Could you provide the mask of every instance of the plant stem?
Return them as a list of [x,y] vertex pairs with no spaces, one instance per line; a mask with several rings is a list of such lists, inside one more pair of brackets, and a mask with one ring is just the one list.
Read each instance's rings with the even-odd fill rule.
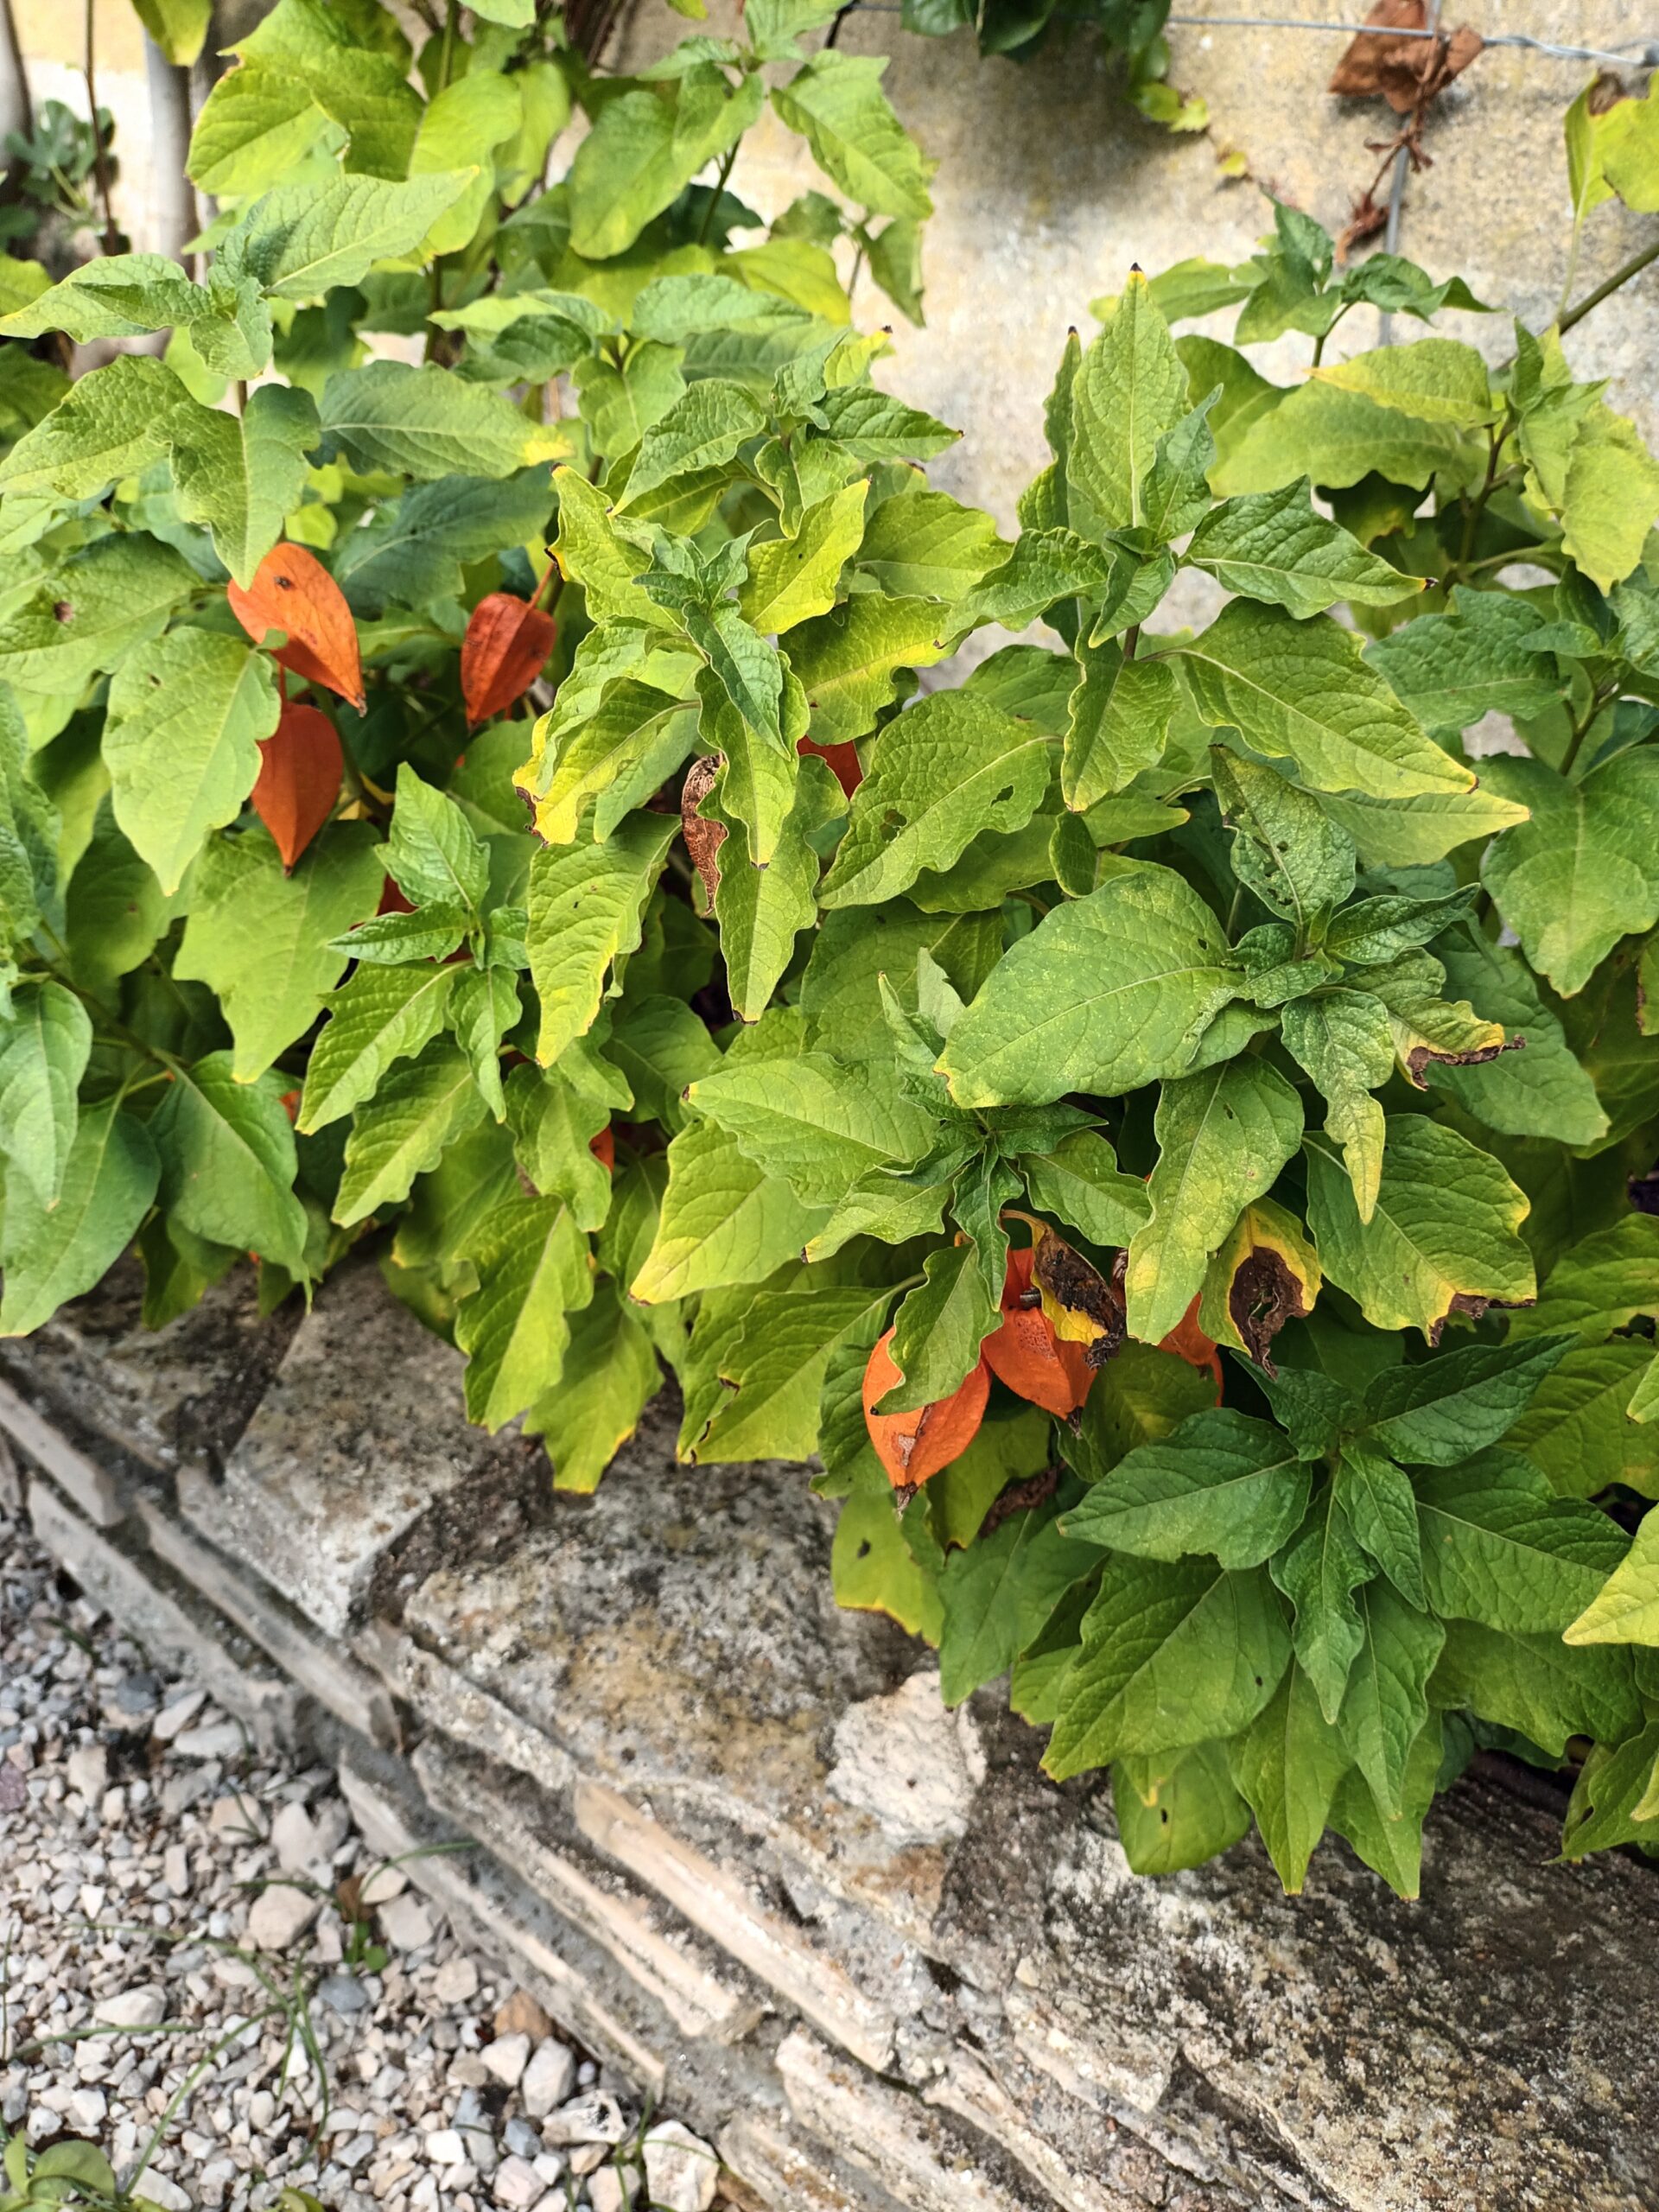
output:
[[1602,302],[1659,258],[1659,238],[1632,257],[1558,319],[1558,334],[1563,335],[1573,328]]
[[83,73],[87,95],[93,143],[94,173],[104,224],[103,251],[108,256],[118,251],[119,236],[113,217],[111,198],[111,181],[106,151],[99,124],[95,75],[94,0],[86,0],[84,16],[84,49]]
[[716,181],[711,191],[696,242],[700,245],[706,244],[720,201],[723,195],[736,159],[738,145],[735,142],[723,158]]
[[440,92],[447,88],[450,81],[454,40],[458,28],[459,0],[448,0],[440,61],[437,89]]

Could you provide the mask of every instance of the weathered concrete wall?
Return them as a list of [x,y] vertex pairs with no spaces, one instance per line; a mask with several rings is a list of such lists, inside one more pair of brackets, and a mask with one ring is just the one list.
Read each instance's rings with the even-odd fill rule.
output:
[[[1335,100],[1324,90],[1345,41],[1323,33],[1177,25],[1170,32],[1175,82],[1208,100],[1213,122],[1205,136],[1171,136],[1145,123],[1116,96],[1113,66],[1097,41],[1079,34],[1026,65],[981,59],[966,35],[939,41],[905,34],[895,14],[870,7],[852,16],[842,34],[846,51],[892,54],[887,83],[898,110],[939,166],[926,251],[928,327],[916,332],[895,317],[897,353],[885,380],[968,432],[962,447],[934,466],[934,480],[1013,523],[1016,496],[1045,461],[1039,410],[1069,324],[1087,327],[1090,300],[1117,289],[1132,263],[1154,270],[1194,253],[1241,259],[1270,220],[1268,188],[1339,230],[1379,163],[1368,144],[1391,137],[1395,119],[1382,102]],[[1438,274],[1464,273],[1478,295],[1541,327],[1557,311],[1571,236],[1561,117],[1593,66],[1490,48],[1436,105],[1425,139],[1433,166],[1409,182],[1402,248]],[[1568,349],[1581,372],[1611,376],[1611,398],[1659,440],[1659,269],[1589,319]],[[100,99],[115,111],[124,172],[118,203],[137,244],[148,244],[151,196],[141,44],[130,0],[97,0]],[[768,113],[745,143],[732,186],[769,219],[817,176],[801,145]],[[79,78],[80,10],[48,0],[14,0],[40,91],[85,109]],[[1545,39],[1609,48],[1659,24],[1627,0],[1537,0],[1521,13],[1526,29]],[[1651,235],[1652,219],[1629,218],[1615,204],[1592,218],[1573,291],[1580,295]],[[636,0],[613,61],[634,66],[683,36],[688,24],[658,0]],[[1262,0],[1260,12],[1314,22],[1363,16],[1357,0]],[[1510,344],[1506,321],[1453,316],[1446,322],[1501,355]],[[1375,317],[1361,312],[1344,324],[1334,350],[1355,352],[1375,340]],[[1259,356],[1272,373],[1290,376],[1306,355],[1306,342],[1290,340]],[[1186,0],[1181,14],[1249,14],[1254,0]],[[1516,11],[1469,0],[1477,29],[1505,27]],[[1249,180],[1228,181],[1217,167],[1222,149],[1243,152]],[[710,30],[734,28],[739,0],[711,0]],[[866,279],[857,306],[868,319],[891,312]]]
[[331,1751],[370,1839],[391,1851],[459,1833],[478,1847],[410,1868],[561,2019],[655,2094],[668,2089],[763,2203],[797,2212],[1648,2212],[1659,2199],[1659,1876],[1631,1856],[1556,1866],[1557,1819],[1474,1774],[1436,1808],[1427,1837],[1422,1902],[1403,1904],[1333,1840],[1315,1853],[1305,1896],[1287,1900],[1254,1839],[1196,1872],[1154,1883],[1130,1874],[1098,1779],[1055,1787],[1039,1770],[1039,1740],[989,1691],[945,1713],[931,1654],[880,1618],[837,1611],[829,1594],[832,1514],[795,1466],[676,1469],[671,1408],[655,1408],[593,1500],[552,1497],[527,1446],[435,1422],[434,1406],[459,1399],[458,1366],[359,1264],[342,1269],[271,1356],[236,1282],[156,1338],[140,1332],[132,1269],[26,1343],[0,1346],[0,1424],[31,1465],[35,1527],[90,1590],[260,1730]]

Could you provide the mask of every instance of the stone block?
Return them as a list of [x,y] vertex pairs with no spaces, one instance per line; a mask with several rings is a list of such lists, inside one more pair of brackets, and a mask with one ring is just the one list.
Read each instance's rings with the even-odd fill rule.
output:
[[358,1262],[336,1270],[295,1332],[273,1378],[225,1462],[222,1482],[191,1484],[185,1503],[190,1521],[226,1554],[254,1570],[328,1638],[345,1641],[377,1611],[396,1611],[404,1589],[448,1559],[467,1557],[519,1528],[531,1487],[545,1480],[545,1460],[516,1435],[493,1440],[465,1420],[459,1357],[387,1294],[372,1268]]
[[217,1703],[245,1723],[261,1747],[296,1747],[304,1739],[303,1701],[292,1684],[270,1669],[263,1658],[161,1561],[99,1533],[70,1508],[46,1482],[31,1483],[28,1500],[31,1523],[39,1540],[62,1561],[91,1599],[136,1635],[155,1665],[166,1673],[190,1675],[206,1686]]
[[563,1916],[612,1956],[671,2017],[683,2034],[724,2042],[737,2041],[756,2024],[766,2006],[754,1987],[723,1958],[718,1960],[663,1907],[660,1884],[643,1892],[595,1860],[575,1840],[554,1840],[547,1803],[524,1781],[431,1738],[414,1755],[413,1771],[429,1804],[485,1845]]

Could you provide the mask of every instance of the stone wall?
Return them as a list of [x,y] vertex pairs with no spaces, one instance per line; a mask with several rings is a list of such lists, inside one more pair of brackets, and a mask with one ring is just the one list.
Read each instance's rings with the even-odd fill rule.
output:
[[264,1736],[330,1754],[372,1844],[392,1852],[461,1834],[473,1849],[413,1861],[410,1871],[572,2030],[714,2139],[753,2202],[798,2212],[1642,2212],[1659,2200],[1659,1878],[1634,1857],[1554,1865],[1559,1821],[1488,1773],[1466,1776],[1430,1819],[1421,1902],[1402,1904],[1333,1840],[1316,1853],[1305,1896],[1287,1900],[1254,1839],[1203,1870],[1153,1883],[1129,1873],[1099,1782],[1053,1786],[1039,1771],[1039,1741],[988,1692],[947,1715],[930,1653],[883,1619],[836,1610],[827,1567],[834,1517],[797,1467],[677,1469],[670,1408],[655,1408],[594,1499],[554,1498],[533,1449],[461,1425],[458,1363],[354,1263],[332,1279],[304,1319],[257,1325],[247,1290],[227,1287],[157,1337],[137,1328],[137,1285],[125,1269],[30,1341],[0,1346],[0,1422],[28,1466],[34,1526],[92,1594]]

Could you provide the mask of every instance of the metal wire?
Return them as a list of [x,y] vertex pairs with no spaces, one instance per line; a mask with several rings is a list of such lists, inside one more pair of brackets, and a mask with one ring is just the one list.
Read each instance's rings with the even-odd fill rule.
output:
[[[1522,32],[1481,34],[1484,48],[1511,48],[1562,60],[1598,62],[1622,67],[1659,67],[1659,35],[1652,35],[1606,48],[1558,43]],[[1365,36],[1430,39],[1439,35],[1437,29],[1372,25],[1342,22],[1229,15],[1171,14],[1166,23],[1185,28],[1241,28],[1321,32],[1351,38]],[[853,0],[844,12],[903,13],[903,0]]]

